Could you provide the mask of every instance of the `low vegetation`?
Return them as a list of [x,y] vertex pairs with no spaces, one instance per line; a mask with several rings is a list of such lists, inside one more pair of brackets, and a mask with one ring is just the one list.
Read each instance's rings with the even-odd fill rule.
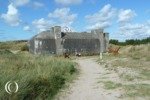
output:
[[150,85],[148,84],[132,84],[128,85],[124,85],[123,87],[125,91],[125,95],[123,96],[127,97],[126,96],[135,98],[136,97],[138,96],[141,97],[149,98],[150,94]]
[[[150,98],[150,66],[149,68],[150,62],[150,53],[149,55],[150,48],[150,44],[140,44],[142,45],[138,45],[132,46],[134,45],[121,46],[121,50],[120,50],[118,55],[108,54],[104,54],[103,58],[103,62],[99,60],[101,64],[103,64],[107,70],[109,70],[110,74],[112,72],[116,74],[118,74],[119,80],[117,77],[117,82],[109,79],[105,78],[102,83],[103,83],[105,88],[107,89],[111,89],[122,88],[124,91],[124,93],[122,97],[128,97],[132,99],[134,98],[134,99],[139,97],[144,98]],[[115,46],[113,45],[112,45],[113,47]]]
[[104,88],[107,89],[115,89],[121,87],[123,85],[120,83],[115,83],[111,81],[102,81],[103,85],[104,83]]
[[23,44],[25,45],[21,46],[21,51],[29,51],[29,48],[27,44]]
[[121,88],[124,90],[124,95],[121,95],[121,97],[126,98],[127,97],[134,98],[138,96],[138,97],[142,97],[149,98],[150,92],[150,85],[148,84],[133,84],[123,85],[122,83],[118,83],[111,81],[102,81],[100,82],[104,84],[104,88],[108,90],[116,89]]
[[119,42],[118,40],[112,39],[109,41],[111,44],[120,45],[124,46],[127,45],[137,45],[150,43],[150,37],[143,39],[129,39],[124,42]]
[[[75,71],[76,73],[75,63],[71,62],[70,60],[59,57],[42,56],[38,56],[32,55],[27,52],[20,52],[16,54],[11,53],[9,50],[0,50],[0,99],[3,100],[7,100],[11,98],[11,100],[31,100],[35,99],[40,100],[44,100],[46,99],[51,100],[53,97],[59,90],[61,88],[65,85],[65,83],[72,80],[74,76]],[[19,90],[17,93],[9,95],[4,89],[5,85],[8,81],[13,81],[17,82],[19,86]]]
[[14,50],[21,50],[22,47],[27,44],[27,41],[10,41],[6,42],[0,42],[0,50],[4,49],[3,50],[5,49]]

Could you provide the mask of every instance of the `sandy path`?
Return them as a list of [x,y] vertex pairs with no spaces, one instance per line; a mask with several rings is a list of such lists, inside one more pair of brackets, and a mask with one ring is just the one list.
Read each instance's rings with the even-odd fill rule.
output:
[[99,79],[102,73],[102,75],[107,72],[106,71],[103,67],[99,67],[101,66],[95,62],[97,61],[92,58],[88,58],[90,59],[79,59],[75,61],[79,64],[81,72],[78,79],[76,80],[75,81],[67,91],[63,91],[59,96],[57,96],[56,100],[116,100],[116,99],[118,100],[117,96],[116,98],[116,93],[113,94],[111,93],[106,92],[100,84],[98,84]]

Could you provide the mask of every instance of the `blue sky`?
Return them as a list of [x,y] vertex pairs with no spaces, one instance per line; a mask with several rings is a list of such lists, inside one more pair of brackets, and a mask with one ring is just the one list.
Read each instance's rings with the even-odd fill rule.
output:
[[123,41],[126,39],[133,39],[137,38],[139,39],[143,38],[148,37],[150,36],[150,0],[0,0],[0,41],[15,40],[25,39],[29,39],[36,34],[42,31],[49,29],[51,26],[60,25],[63,27],[68,27],[73,31],[90,31],[91,29],[98,28],[103,28],[105,32],[109,32],[110,34],[110,38],[113,39],[117,39],[121,41]]

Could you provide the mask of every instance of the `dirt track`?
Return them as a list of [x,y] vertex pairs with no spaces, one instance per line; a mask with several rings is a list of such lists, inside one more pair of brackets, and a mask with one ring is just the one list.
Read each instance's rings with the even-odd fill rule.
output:
[[92,58],[82,58],[75,61],[79,64],[79,65],[81,72],[78,79],[74,81],[75,82],[71,84],[70,89],[68,89],[64,91],[57,96],[56,100],[118,100],[118,93],[114,91],[113,93],[106,92],[104,88],[98,84],[99,79],[101,76],[102,75],[106,73],[106,70],[98,64],[97,65],[96,59]]

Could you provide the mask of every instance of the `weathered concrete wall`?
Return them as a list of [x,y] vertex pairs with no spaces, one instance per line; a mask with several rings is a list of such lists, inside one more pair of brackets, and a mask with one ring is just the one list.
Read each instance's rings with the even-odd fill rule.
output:
[[98,53],[100,50],[100,44],[99,39],[65,39],[63,48],[65,48],[63,49],[67,51],[66,52],[72,53],[79,52],[83,52],[94,53]]
[[105,36],[105,41],[104,46],[105,44],[105,51],[108,51],[109,43],[109,33],[103,33],[105,34],[104,38]]
[[[37,39],[35,42],[39,43],[37,45],[37,47],[35,51],[36,54],[56,54],[56,50],[55,39]],[[35,44],[35,46],[36,46],[36,45]]]
[[34,36],[32,39],[28,41],[29,51],[30,53],[34,54]]
[[96,34],[97,34],[98,38],[100,42],[100,50],[99,48],[100,52],[106,52],[106,48],[105,45],[106,47],[105,42],[106,44],[104,35],[103,30],[104,29],[94,29],[96,30],[92,30],[91,33]]
[[46,53],[53,54],[61,55],[66,51],[70,53],[81,52],[93,53],[106,52],[108,50],[109,40],[109,34],[103,32],[103,29],[96,29],[91,31],[91,33],[79,33],[75,32],[68,35],[65,32],[66,36],[67,37],[62,38],[61,35],[61,27],[59,26],[54,26],[56,27],[52,27],[50,31],[47,31],[39,34],[33,37],[29,42],[29,50],[31,53],[38,54],[42,54]]
[[63,47],[61,35],[61,27],[60,26],[57,26],[53,27],[53,32],[55,36],[55,40],[56,50],[56,54],[58,55],[62,55],[63,53]]

